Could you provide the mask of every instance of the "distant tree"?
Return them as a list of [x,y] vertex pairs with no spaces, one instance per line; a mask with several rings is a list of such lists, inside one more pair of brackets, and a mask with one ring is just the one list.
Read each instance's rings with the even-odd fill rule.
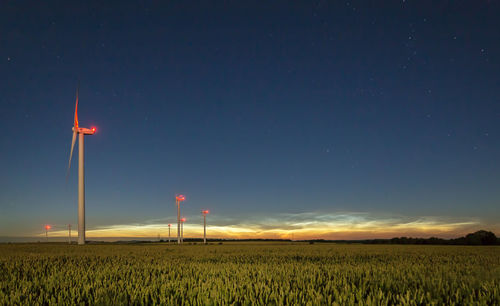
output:
[[464,245],[466,244],[466,240],[465,237],[462,237],[458,238],[449,240],[449,243],[455,245]]
[[494,233],[488,231],[482,230],[472,233],[469,234],[465,236],[465,243],[469,245],[493,245],[497,243],[497,238]]
[[435,237],[430,237],[428,240],[428,244],[438,245],[439,244],[446,244],[446,241],[442,239]]
[[400,237],[396,237],[389,239],[357,240],[359,241],[338,241],[336,242],[352,243],[379,244],[410,244],[433,245],[496,245],[494,244],[500,245],[500,238],[497,238],[494,233],[485,230],[481,230],[474,233],[471,233],[466,236],[448,240],[436,237],[424,238]]

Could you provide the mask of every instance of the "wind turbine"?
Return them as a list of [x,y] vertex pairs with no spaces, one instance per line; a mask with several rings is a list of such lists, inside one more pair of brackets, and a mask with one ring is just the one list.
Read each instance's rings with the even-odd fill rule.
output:
[[180,219],[180,203],[183,201],[185,201],[185,196],[183,195],[176,195],[175,200],[176,198],[177,212],[177,240],[179,245],[181,242],[181,237],[180,232],[181,228]]
[[210,213],[209,210],[203,210],[202,212],[204,220],[204,244],[208,243],[206,241],[206,215],[208,215]]
[[171,224],[168,224],[169,234],[168,238],[169,236],[168,242],[169,240],[169,245],[171,241],[171,234],[170,236],[171,230]]
[[78,180],[78,245],[85,245],[85,190],[84,167],[84,135],[93,135],[96,131],[95,127],[90,128],[85,128],[79,127],[78,116],[77,112],[78,104],[78,89],[77,87],[76,96],[76,100],[72,141],[68,166],[67,177],[68,177],[70,169],[73,151],[77,134],[79,139],[79,157]]
[[48,230],[52,229],[51,228],[51,226],[49,225],[45,225],[46,235],[46,242],[48,242]]
[[181,223],[181,243],[183,243],[183,225],[186,220],[186,218],[182,218],[180,219]]
[[71,224],[68,224],[68,230],[69,234],[68,239],[68,243],[71,244]]

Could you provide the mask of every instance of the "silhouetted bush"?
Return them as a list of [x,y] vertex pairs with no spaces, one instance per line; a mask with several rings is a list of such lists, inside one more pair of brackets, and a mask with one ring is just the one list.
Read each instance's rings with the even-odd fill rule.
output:
[[471,233],[465,236],[465,240],[466,244],[471,245],[493,245],[497,243],[497,238],[494,233],[488,231],[482,230],[481,230],[474,233]]
[[435,245],[500,245],[500,239],[496,237],[494,233],[485,230],[481,230],[476,232],[468,234],[464,237],[453,239],[448,240],[435,237],[425,238],[397,237],[390,239],[376,239],[372,240],[352,241],[343,241],[346,242],[358,242],[372,244],[412,244]]

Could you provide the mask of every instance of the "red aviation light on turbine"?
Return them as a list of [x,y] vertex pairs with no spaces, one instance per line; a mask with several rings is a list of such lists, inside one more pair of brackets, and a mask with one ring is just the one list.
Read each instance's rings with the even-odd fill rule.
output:
[[172,224],[168,224],[168,225],[170,228]]
[[94,134],[97,130],[97,128],[96,127],[92,127],[91,130]]
[[208,210],[203,210],[202,213],[204,215],[206,215],[210,213],[210,211]]
[[176,198],[177,201],[182,202],[180,201],[185,201],[185,196],[183,195],[177,195]]
[[186,218],[181,218],[180,220],[181,222],[185,222],[186,220]]
[[49,225],[45,225],[45,229],[47,230],[51,229],[51,226]]

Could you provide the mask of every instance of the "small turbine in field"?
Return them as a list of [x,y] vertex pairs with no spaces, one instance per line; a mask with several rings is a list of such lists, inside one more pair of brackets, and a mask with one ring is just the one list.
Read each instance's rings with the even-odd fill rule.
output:
[[77,112],[78,104],[78,90],[77,88],[76,97],[76,102],[74,119],[73,134],[67,173],[67,177],[68,177],[70,169],[73,151],[77,135],[79,139],[79,151],[78,186],[78,244],[81,245],[85,244],[85,188],[84,165],[84,135],[93,135],[96,131],[95,127],[89,128],[85,128],[79,127],[78,116]]
[[183,225],[186,220],[186,218],[182,218],[180,219],[181,225],[181,243],[183,243]]
[[45,225],[46,235],[46,242],[48,242],[48,232],[51,228],[51,226],[49,225]]
[[183,201],[185,201],[185,196],[183,195],[176,195],[175,200],[176,198],[177,212],[177,241],[179,245],[181,242],[181,237],[180,233],[181,229],[180,216],[180,203]]
[[68,224],[68,236],[69,234],[68,239],[68,243],[71,244],[71,224]]
[[206,215],[208,215],[210,213],[209,210],[202,210],[202,212],[204,220],[204,244],[208,243],[206,241]]
[[168,241],[170,245],[171,239],[171,224],[168,224],[168,231],[169,229],[168,234],[169,232],[168,237]]

